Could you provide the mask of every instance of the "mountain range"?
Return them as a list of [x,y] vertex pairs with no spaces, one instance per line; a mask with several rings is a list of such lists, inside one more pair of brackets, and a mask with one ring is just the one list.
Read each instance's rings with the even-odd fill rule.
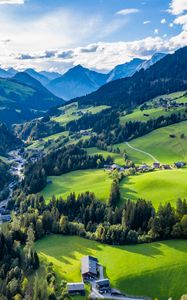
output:
[[[95,91],[108,82],[122,78],[130,77],[134,75],[136,71],[138,71],[143,68],[143,69],[147,69],[165,56],[165,54],[161,53],[157,53],[149,60],[144,60],[136,58],[127,63],[116,66],[113,70],[106,74],[90,70],[80,65],[76,66],[69,70],[63,75],[59,73],[55,72],[45,71],[38,72],[30,68],[23,71],[36,80],[47,89],[56,96],[64,99],[69,100],[76,97],[80,97],[86,95]],[[21,73],[12,68],[6,70],[0,69],[0,77],[5,78],[10,78],[16,75],[16,73]],[[23,74],[21,82],[24,83],[23,78]]]
[[187,66],[187,46],[178,50],[173,54],[169,54],[167,55],[147,69],[145,70],[142,68],[131,77],[120,79],[110,82],[103,86],[95,92],[83,97],[78,98],[71,101],[77,101],[81,104],[101,105],[105,104],[106,105],[116,106],[123,105],[125,108],[134,107],[151,99],[159,95],[180,91],[187,90],[187,68],[184,66]]

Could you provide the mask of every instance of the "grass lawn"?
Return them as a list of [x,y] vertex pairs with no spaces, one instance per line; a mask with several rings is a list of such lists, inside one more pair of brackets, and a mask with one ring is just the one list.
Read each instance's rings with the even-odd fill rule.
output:
[[187,169],[182,169],[178,170],[157,171],[149,173],[146,173],[134,176],[130,176],[122,181],[120,187],[122,197],[134,200],[141,198],[152,201],[155,208],[159,208],[158,207],[160,203],[165,203],[169,202],[174,205],[175,205],[178,198],[183,198],[181,199],[187,198]]
[[[187,121],[184,121],[177,124],[172,125],[155,130],[148,134],[142,137],[130,141],[130,145],[134,147],[147,152],[151,154],[157,158],[161,163],[173,163],[176,161],[187,161]],[[129,148],[125,143],[115,145],[123,151],[125,150],[131,159],[136,163],[151,163],[153,162],[150,157]],[[175,135],[175,138],[171,138],[169,134]],[[182,139],[180,134],[185,134],[185,137]]]
[[125,160],[123,158],[121,154],[113,153],[107,151],[101,150],[95,147],[91,148],[84,149],[87,151],[88,155],[102,155],[105,159],[109,156],[112,157],[115,163],[121,165],[122,167],[125,163]]
[[186,283],[187,273],[187,241],[176,240],[158,243],[154,243],[132,246],[110,246],[77,237],[57,236],[53,235],[36,242],[36,247],[41,259],[45,262],[52,262],[59,277],[70,282],[76,282],[81,280],[80,271],[80,259],[85,255],[91,255],[96,256],[105,268],[105,276],[109,278],[113,287],[117,288],[126,293],[132,295],[142,295],[152,297],[152,299],[158,298],[160,300],[165,300],[172,296],[172,300],[178,300],[182,294],[187,293],[187,287]]
[[47,185],[42,192],[41,192],[48,202],[54,194],[57,198],[61,196],[65,198],[72,192],[76,192],[76,195],[87,191],[94,192],[96,196],[101,200],[105,201],[108,199],[110,191],[112,180],[109,176],[108,173],[103,170],[85,170],[81,171],[76,171],[72,172],[59,176],[52,176],[48,178],[52,180],[52,183]]

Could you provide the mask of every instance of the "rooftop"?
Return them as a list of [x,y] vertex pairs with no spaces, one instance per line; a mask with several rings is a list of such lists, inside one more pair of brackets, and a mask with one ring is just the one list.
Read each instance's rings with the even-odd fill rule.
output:
[[84,283],[67,283],[67,289],[69,292],[74,291],[81,291],[85,290]]
[[91,256],[86,256],[82,258],[81,272],[82,274],[83,275],[87,273],[91,273],[95,275],[97,275],[97,266],[98,260],[95,258]]

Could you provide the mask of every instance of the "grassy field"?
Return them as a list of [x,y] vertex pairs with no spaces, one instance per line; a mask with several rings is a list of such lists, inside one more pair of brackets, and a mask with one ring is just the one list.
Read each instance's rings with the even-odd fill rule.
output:
[[74,120],[77,120],[82,117],[85,113],[96,114],[107,108],[109,108],[109,106],[102,105],[100,106],[90,107],[83,109],[79,109],[77,103],[73,104],[71,104],[61,108],[62,113],[61,115],[57,117],[53,117],[52,120],[57,122],[61,124],[61,125],[65,125],[70,122]]
[[95,147],[91,148],[87,148],[86,150],[89,156],[90,155],[102,155],[105,159],[109,156],[111,156],[116,164],[118,164],[122,166],[125,164],[125,160],[123,159],[122,155],[116,153],[112,153],[107,151],[101,150]]
[[165,300],[172,296],[172,300],[178,300],[182,294],[187,293],[187,287],[186,283],[187,273],[187,241],[176,240],[159,243],[155,243],[133,246],[122,246],[124,247],[106,245],[77,237],[57,236],[50,236],[36,242],[36,247],[41,259],[45,262],[52,262],[59,277],[70,282],[76,282],[81,280],[80,271],[80,259],[85,255],[92,255],[98,258],[100,262],[105,268],[105,276],[109,278],[113,287],[118,288],[125,293],[132,295],[143,295],[151,297],[154,299]]
[[[121,117],[120,120],[122,125],[129,121],[138,121],[145,122],[149,120],[150,119],[158,118],[160,116],[165,116],[165,117],[178,112],[185,113],[185,109],[184,107],[172,108],[170,110],[166,111],[164,108],[160,107],[154,107],[142,111],[138,108],[136,109],[131,113],[127,115]],[[185,92],[178,92],[174,93],[157,97],[152,100],[151,100],[146,103],[150,106],[152,106],[158,102],[158,100],[162,98],[165,99],[173,101],[173,100],[177,102],[178,103],[187,103],[187,96],[185,96]]]
[[169,202],[174,205],[175,205],[178,198],[183,198],[181,199],[187,198],[187,184],[186,186],[187,178],[187,169],[177,170],[157,171],[150,173],[146,173],[139,175],[134,176],[130,176],[122,181],[120,188],[122,197],[134,200],[141,198],[152,201],[155,208],[159,208],[158,207],[160,203],[165,203]]
[[101,200],[105,200],[108,199],[110,191],[112,180],[107,173],[102,170],[85,170],[83,171],[76,171],[72,172],[59,176],[53,176],[48,178],[52,180],[52,183],[47,185],[41,193],[42,193],[46,200],[50,200],[53,195],[57,197],[61,196],[65,198],[67,196],[72,192],[76,192],[76,195],[87,191],[94,192],[97,197]]
[[137,109],[132,113],[121,117],[120,120],[120,121],[122,125],[129,121],[138,121],[145,122],[151,119],[155,119],[161,116],[165,116],[166,117],[172,114],[172,113],[185,112],[185,108],[183,108],[179,107],[179,108],[172,109],[168,111],[166,111],[162,108],[153,108],[142,111],[138,109]]
[[42,139],[46,142],[50,140],[53,140],[51,141],[56,140],[59,138],[66,138],[69,134],[69,132],[68,131],[64,131],[64,132],[57,133],[44,138]]
[[[136,148],[140,149],[149,153],[156,157],[161,163],[173,163],[176,161],[187,161],[187,121],[172,125],[158,129],[142,137],[130,141],[130,145]],[[124,142],[115,146],[119,147],[121,151],[126,151],[130,158],[136,163],[151,163],[153,162],[150,157],[129,148]],[[170,134],[175,135],[175,139],[170,137]],[[181,134],[185,134],[185,138],[181,138]]]

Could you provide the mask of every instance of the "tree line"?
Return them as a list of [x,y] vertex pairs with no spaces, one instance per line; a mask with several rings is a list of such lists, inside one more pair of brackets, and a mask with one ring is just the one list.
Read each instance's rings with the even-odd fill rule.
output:
[[80,170],[90,169],[101,168],[106,164],[111,164],[113,161],[111,157],[104,159],[102,155],[89,156],[86,151],[77,145],[73,145],[65,146],[49,153],[38,161],[34,163],[30,163],[26,166],[25,175],[25,179],[22,185],[25,192],[30,194],[31,193],[36,193],[42,190],[45,186],[47,182],[47,176],[57,176],[71,171]]

